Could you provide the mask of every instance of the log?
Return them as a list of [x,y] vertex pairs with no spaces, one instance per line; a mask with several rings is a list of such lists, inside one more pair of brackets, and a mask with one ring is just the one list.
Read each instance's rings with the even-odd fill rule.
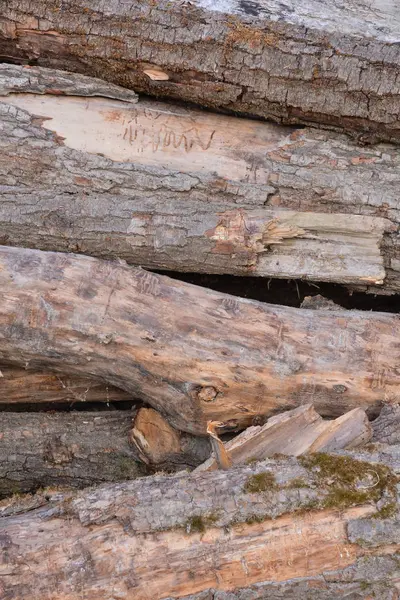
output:
[[399,517],[395,488],[399,466],[398,452],[391,457],[377,454],[315,455],[306,459],[276,459],[227,471],[169,476],[161,475],[113,485],[108,484],[77,493],[52,492],[2,501],[0,522],[3,553],[0,565],[2,597],[17,600],[37,597],[58,600],[132,598],[136,600],[195,599],[241,600],[245,598],[307,598],[306,594],[292,595],[302,590],[316,599],[354,597],[366,599],[372,595],[389,600],[396,597],[399,553]]
[[168,471],[197,466],[210,457],[211,452],[210,443],[206,438],[185,433],[172,428],[166,420],[156,410],[149,408],[140,408],[135,415],[129,435],[131,443],[136,447],[139,459],[147,465],[155,466],[159,469]]
[[0,107],[0,195],[0,243],[48,250],[81,252],[102,258],[117,257],[145,268],[303,279],[344,283],[352,288],[385,293],[400,292],[400,212],[398,200],[400,149],[383,145],[368,149],[352,144],[343,136],[306,129],[296,131],[266,123],[207,113],[146,100],[137,103],[86,96],[95,93],[118,97],[118,90],[78,76],[75,91],[80,97],[58,95],[73,89],[74,75],[50,70],[3,65],[0,69],[0,88],[5,95]]
[[209,420],[226,422],[241,429],[253,423],[255,417],[268,415],[311,402],[322,416],[338,416],[355,407],[368,409],[370,415],[377,414],[383,397],[399,392],[398,378],[400,321],[397,315],[352,311],[319,311],[276,306],[234,297],[185,283],[116,262],[108,262],[90,257],[0,246],[0,359],[18,364],[99,378],[140,398],[168,417],[170,423],[178,429],[204,435]]
[[80,488],[102,483],[133,479],[146,473],[144,466],[139,462],[137,454],[128,441],[128,436],[133,414],[129,411],[80,412],[3,413],[0,414],[0,498],[15,493],[33,492],[40,488],[56,486]]
[[399,27],[396,2],[375,2],[373,6],[366,0],[359,0],[356,7],[348,2],[337,5],[327,1],[309,0],[306,5],[290,0],[284,4],[278,2],[225,0],[193,0],[187,3],[176,0],[143,0],[129,3],[119,0],[104,3],[97,0],[64,0],[59,5],[38,0],[9,0],[0,7],[0,57],[7,62],[26,62],[89,74],[149,94],[194,102],[204,106],[272,119],[278,122],[302,124],[310,123],[357,132],[367,141],[378,139],[400,141],[399,48],[397,44]]
[[132,395],[117,388],[92,378],[80,377],[72,375],[58,374],[47,371],[32,371],[13,366],[0,364],[0,405],[10,405],[56,403],[63,403],[100,402],[108,404],[117,401],[133,402]]
[[[330,452],[338,450],[355,448],[369,442],[372,437],[372,429],[365,412],[359,408],[354,409],[334,420],[325,420],[314,410],[313,405],[309,404],[270,418],[265,425],[249,427],[242,433],[224,445],[225,450],[233,465],[245,464],[250,460],[258,460],[278,454],[297,456],[317,452]],[[214,456],[198,467],[195,471],[211,471],[218,468],[218,457],[214,449]]]

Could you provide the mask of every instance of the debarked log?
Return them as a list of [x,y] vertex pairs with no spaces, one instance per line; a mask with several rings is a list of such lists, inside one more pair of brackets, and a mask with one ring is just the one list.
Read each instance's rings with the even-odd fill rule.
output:
[[89,74],[143,92],[197,103],[205,106],[259,116],[287,123],[311,123],[358,132],[367,139],[400,140],[400,83],[399,19],[396,2],[376,2],[372,5],[366,0],[359,0],[356,6],[347,1],[337,5],[327,1],[308,0],[305,6],[294,0],[284,3],[276,1],[196,0],[185,2],[178,0],[142,0],[138,2],[83,0],[65,0],[56,3],[39,0],[9,0],[0,6],[0,58],[8,62],[26,62]]
[[396,597],[400,543],[396,485],[399,466],[398,452],[392,456],[377,454],[315,455],[301,459],[271,460],[226,471],[169,476],[159,475],[73,493],[48,490],[39,495],[4,500],[0,506],[0,542],[3,550],[0,565],[0,588],[4,599],[21,600],[37,597],[55,600],[75,600],[80,596],[88,600],[107,600],[111,597],[139,600],[209,599],[228,600],[311,597],[320,600],[346,597],[392,599]]
[[0,364],[0,405],[12,405],[54,403],[69,404],[87,402],[101,402],[106,404],[117,401],[132,402],[134,399],[131,394],[96,379],[46,371],[36,371],[4,364]]
[[[294,278],[343,283],[351,287],[386,293],[400,292],[400,212],[398,204],[400,149],[383,144],[369,149],[350,143],[344,136],[307,129],[295,130],[251,120],[212,114],[145,100],[129,102],[114,87],[77,75],[76,92],[81,96],[59,96],[71,92],[75,76],[51,70],[4,65],[0,66],[0,89],[4,97],[0,107],[0,241],[4,244],[58,251],[80,252],[103,258],[117,257],[148,268],[196,272]],[[118,99],[86,97],[94,93]]]
[[129,442],[129,434],[133,414],[129,411],[88,412],[78,411],[76,412],[44,412],[34,413],[24,412],[18,413],[0,412],[0,498],[15,493],[31,492],[41,488],[57,486],[82,488],[96,484],[133,479],[146,473],[145,466],[139,462],[136,450]]
[[85,256],[0,246],[0,359],[35,368],[45,368],[99,378],[144,400],[165,415],[177,429],[205,435],[207,420],[227,422],[232,426],[245,427],[253,423],[255,418],[311,402],[322,416],[337,416],[350,409],[360,407],[376,413],[385,397],[398,393],[400,349],[399,345],[400,321],[397,315],[354,311],[320,311],[282,307],[234,297],[185,283],[116,262],[109,262]]

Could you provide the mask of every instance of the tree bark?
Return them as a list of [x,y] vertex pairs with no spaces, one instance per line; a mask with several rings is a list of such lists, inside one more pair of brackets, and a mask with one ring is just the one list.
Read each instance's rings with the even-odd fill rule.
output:
[[118,401],[133,401],[132,395],[111,385],[105,384],[98,380],[71,375],[57,374],[46,371],[30,371],[26,369],[13,366],[0,364],[0,405],[52,403],[100,402],[107,403]]
[[398,45],[399,22],[396,2],[375,3],[373,7],[365,0],[360,0],[356,6],[347,0],[338,6],[326,1],[309,0],[306,6],[292,0],[284,5],[278,2],[228,0],[224,1],[194,0],[189,3],[168,0],[128,3],[116,0],[101,4],[96,0],[64,0],[60,5],[40,0],[8,0],[0,9],[0,56],[7,61],[29,62],[89,74],[142,92],[194,102],[205,106],[254,115],[286,123],[311,123],[363,133],[366,139],[400,140],[400,124],[398,116],[400,110],[399,77],[400,51]]
[[179,429],[205,435],[207,420],[229,422],[230,426],[245,427],[253,423],[255,417],[274,413],[306,403],[312,403],[321,415],[337,416],[357,406],[376,412],[385,396],[398,393],[398,378],[400,321],[396,315],[350,311],[334,312],[287,308],[234,297],[174,280],[139,269],[83,256],[4,247],[0,251],[0,359],[35,368],[49,368],[64,372],[97,377],[146,401],[163,414]]
[[400,405],[396,402],[392,402],[390,403],[385,403],[377,419],[372,423],[373,431],[373,442],[377,442],[391,444],[400,444]]
[[398,453],[392,456],[375,454],[337,456],[317,455],[307,461],[290,460],[272,460],[223,472],[143,478],[132,482],[102,486],[78,493],[55,492],[3,502],[0,539],[3,549],[0,584],[4,600],[19,600],[36,597],[60,600],[125,598],[161,600],[178,598],[231,600],[306,597],[301,590],[318,599],[353,597],[367,599],[372,595],[387,600],[395,598],[399,555],[399,525],[394,473],[387,465],[399,470]]
[[126,101],[85,97],[95,93],[118,98],[118,89],[77,76],[75,92],[81,97],[59,97],[74,88],[74,75],[40,69],[4,65],[0,67],[0,86],[5,97],[0,107],[0,195],[1,243],[50,250],[81,252],[104,258],[117,257],[148,268],[303,279],[344,283],[353,288],[385,293],[400,292],[400,252],[398,196],[400,152],[396,147],[382,146],[367,149],[352,144],[343,136],[306,129],[294,131],[266,123],[206,113],[143,100],[136,104]]
[[130,411],[80,412],[32,413],[0,413],[1,428],[0,447],[0,498],[15,493],[31,492],[49,486],[64,486],[80,488],[102,483],[119,481],[135,478],[146,473],[133,447],[129,444],[128,437],[133,415]]

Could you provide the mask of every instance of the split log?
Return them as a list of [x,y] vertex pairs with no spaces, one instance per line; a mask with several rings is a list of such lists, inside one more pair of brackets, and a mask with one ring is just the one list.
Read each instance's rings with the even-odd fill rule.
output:
[[357,406],[377,412],[385,395],[395,394],[399,387],[398,365],[400,360],[400,321],[397,315],[351,311],[318,311],[275,306],[233,297],[121,264],[103,261],[89,257],[1,246],[0,254],[0,359],[23,365],[97,377],[140,398],[165,415],[176,428],[204,435],[208,420],[228,422],[242,428],[252,424],[254,418],[311,402],[322,416],[337,416]]
[[[252,460],[260,460],[278,454],[298,456],[308,452],[323,452],[353,448],[369,442],[372,436],[372,429],[365,412],[359,407],[334,420],[324,421],[311,405],[305,405],[270,418],[264,426],[251,426],[224,445],[232,465],[244,464]],[[197,466],[197,471],[213,470],[217,467],[215,459],[211,455],[210,446],[204,438],[180,432],[172,428],[158,412],[152,409],[140,408],[135,415],[130,435],[132,443],[137,447],[140,459],[147,464],[161,469],[175,465],[183,467]]]
[[95,93],[118,97],[118,91],[78,76],[75,89],[82,97],[61,97],[53,94],[70,92],[75,76],[54,71],[5,65],[0,67],[0,86],[5,100],[0,105],[0,195],[0,241],[5,244],[49,250],[81,252],[103,258],[117,257],[148,268],[330,281],[382,293],[400,292],[400,239],[397,233],[400,221],[398,200],[400,149],[384,145],[366,149],[352,144],[343,136],[311,130],[291,130],[266,123],[206,113],[144,100],[137,104],[84,96]]
[[137,450],[139,458],[145,463],[163,470],[179,469],[197,466],[210,457],[211,451],[210,444],[207,438],[191,435],[172,428],[166,420],[156,410],[149,408],[140,408],[135,416],[130,433],[130,440]]
[[[372,595],[387,600],[396,598],[399,552],[399,516],[395,490],[397,477],[386,465],[387,457],[378,455],[372,459],[362,463],[351,456],[316,455],[307,459],[271,460],[222,472],[149,477],[126,483],[102,486],[78,493],[52,493],[2,502],[0,524],[3,553],[0,568],[2,597],[17,600],[36,597],[60,600],[126,598],[161,600],[217,598],[223,600],[277,598],[284,589],[287,593],[279,597],[293,598],[296,591],[304,590],[318,599],[353,597],[366,599]],[[397,473],[400,467],[397,453],[395,461]]]
[[225,0],[193,0],[186,2],[175,0],[144,0],[128,3],[118,0],[103,3],[96,0],[64,0],[60,5],[39,0],[7,0],[0,7],[0,58],[9,62],[27,62],[90,74],[142,92],[198,103],[205,106],[258,116],[286,123],[311,123],[363,133],[363,139],[400,140],[400,96],[399,79],[400,51],[398,44],[399,19],[396,2],[375,2],[373,6],[366,0],[359,0],[356,7],[347,1],[338,5],[328,1],[309,0],[306,6],[294,0],[282,4],[278,2]]
[[[264,426],[257,426],[249,427],[242,433],[224,445],[227,454],[233,465],[244,464],[250,460],[259,460],[278,454],[297,456],[304,454],[318,452],[331,452],[337,450],[355,448],[368,442],[372,436],[372,429],[365,412],[359,408],[354,409],[334,420],[326,421],[314,410],[313,406],[309,404],[270,418]],[[210,471],[218,468],[218,462],[214,452],[214,456],[198,467],[196,471]]]
[[128,440],[133,416],[130,411],[80,412],[0,413],[0,498],[15,493],[30,492],[49,486],[64,486],[80,488],[106,482],[113,482],[136,478],[146,472],[137,455]]
[[54,403],[99,402],[108,403],[118,401],[133,401],[132,395],[111,385],[105,384],[99,380],[49,372],[30,371],[23,368],[0,364],[0,405],[23,404]]

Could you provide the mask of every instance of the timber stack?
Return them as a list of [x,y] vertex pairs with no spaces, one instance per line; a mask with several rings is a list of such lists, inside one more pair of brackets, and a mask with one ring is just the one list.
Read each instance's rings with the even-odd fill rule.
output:
[[236,0],[136,0],[9,0],[0,7],[0,598],[6,600],[131,600],[395,599],[399,597],[400,521],[400,17],[394,2],[359,2]]

